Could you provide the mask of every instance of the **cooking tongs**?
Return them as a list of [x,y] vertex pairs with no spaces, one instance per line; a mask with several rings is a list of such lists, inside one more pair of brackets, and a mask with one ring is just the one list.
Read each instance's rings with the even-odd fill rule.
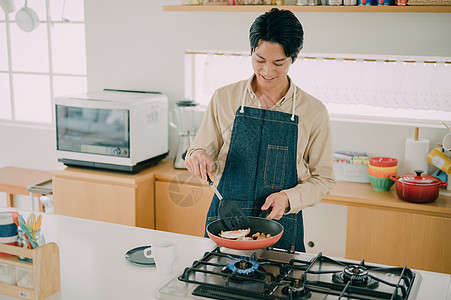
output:
[[244,212],[238,205],[235,201],[231,200],[225,200],[219,192],[207,174],[207,180],[210,186],[213,190],[219,200],[218,215],[223,221],[225,225],[229,230],[233,230],[244,229],[249,228],[249,218],[244,213]]

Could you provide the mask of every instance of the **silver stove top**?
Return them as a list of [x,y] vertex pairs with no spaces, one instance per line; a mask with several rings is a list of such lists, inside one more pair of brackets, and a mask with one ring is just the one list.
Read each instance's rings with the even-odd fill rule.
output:
[[[156,299],[203,299],[207,298],[220,299],[287,299],[341,299],[340,294],[345,299],[390,299],[396,289],[400,297],[396,296],[392,299],[405,299],[412,300],[416,299],[421,281],[421,275],[407,268],[393,267],[341,259],[335,259],[324,256],[304,253],[289,253],[276,249],[264,249],[252,251],[233,250],[219,247],[212,251],[208,252],[191,266],[187,266],[183,274],[178,275],[160,289]],[[252,273],[250,280],[248,274],[238,275],[236,268],[238,261],[251,261],[252,268],[259,270]],[[191,294],[205,289],[212,293],[201,297]],[[363,283],[358,283],[363,271],[368,273]],[[351,272],[352,281],[346,280],[347,272]],[[303,293],[298,292],[300,285]]]

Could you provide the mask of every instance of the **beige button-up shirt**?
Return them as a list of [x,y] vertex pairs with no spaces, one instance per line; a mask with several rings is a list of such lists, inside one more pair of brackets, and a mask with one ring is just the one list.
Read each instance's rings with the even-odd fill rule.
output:
[[[294,187],[283,191],[287,194],[291,208],[287,213],[296,213],[304,208],[316,204],[328,193],[335,183],[332,158],[332,148],[330,124],[328,113],[326,107],[322,102],[298,88],[290,78],[290,87],[285,96],[269,109],[292,114],[293,105],[293,92],[296,88],[295,114],[299,116],[297,155],[297,164],[298,184]],[[216,180],[219,180],[225,165],[230,144],[233,125],[236,111],[241,105],[245,91],[245,106],[260,108],[260,103],[251,87],[252,78],[244,80],[220,88],[215,91],[208,106],[201,126],[191,147],[187,152],[188,156],[198,149],[203,149],[210,155],[216,166]]]

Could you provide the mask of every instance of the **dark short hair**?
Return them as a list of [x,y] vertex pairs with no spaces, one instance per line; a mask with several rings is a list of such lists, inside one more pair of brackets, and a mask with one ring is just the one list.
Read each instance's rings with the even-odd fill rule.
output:
[[281,44],[287,57],[291,57],[293,61],[303,45],[303,38],[304,32],[301,24],[295,15],[290,10],[281,10],[274,8],[269,11],[257,17],[252,25],[251,25],[249,33],[249,39],[252,53],[258,45],[260,40]]

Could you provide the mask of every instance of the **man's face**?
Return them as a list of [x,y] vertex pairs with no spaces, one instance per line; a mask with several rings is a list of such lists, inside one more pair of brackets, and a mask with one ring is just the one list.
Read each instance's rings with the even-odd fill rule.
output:
[[256,76],[258,86],[267,89],[273,88],[286,83],[288,70],[292,63],[292,58],[286,56],[282,45],[260,40],[260,41],[252,54],[252,64],[254,72]]

